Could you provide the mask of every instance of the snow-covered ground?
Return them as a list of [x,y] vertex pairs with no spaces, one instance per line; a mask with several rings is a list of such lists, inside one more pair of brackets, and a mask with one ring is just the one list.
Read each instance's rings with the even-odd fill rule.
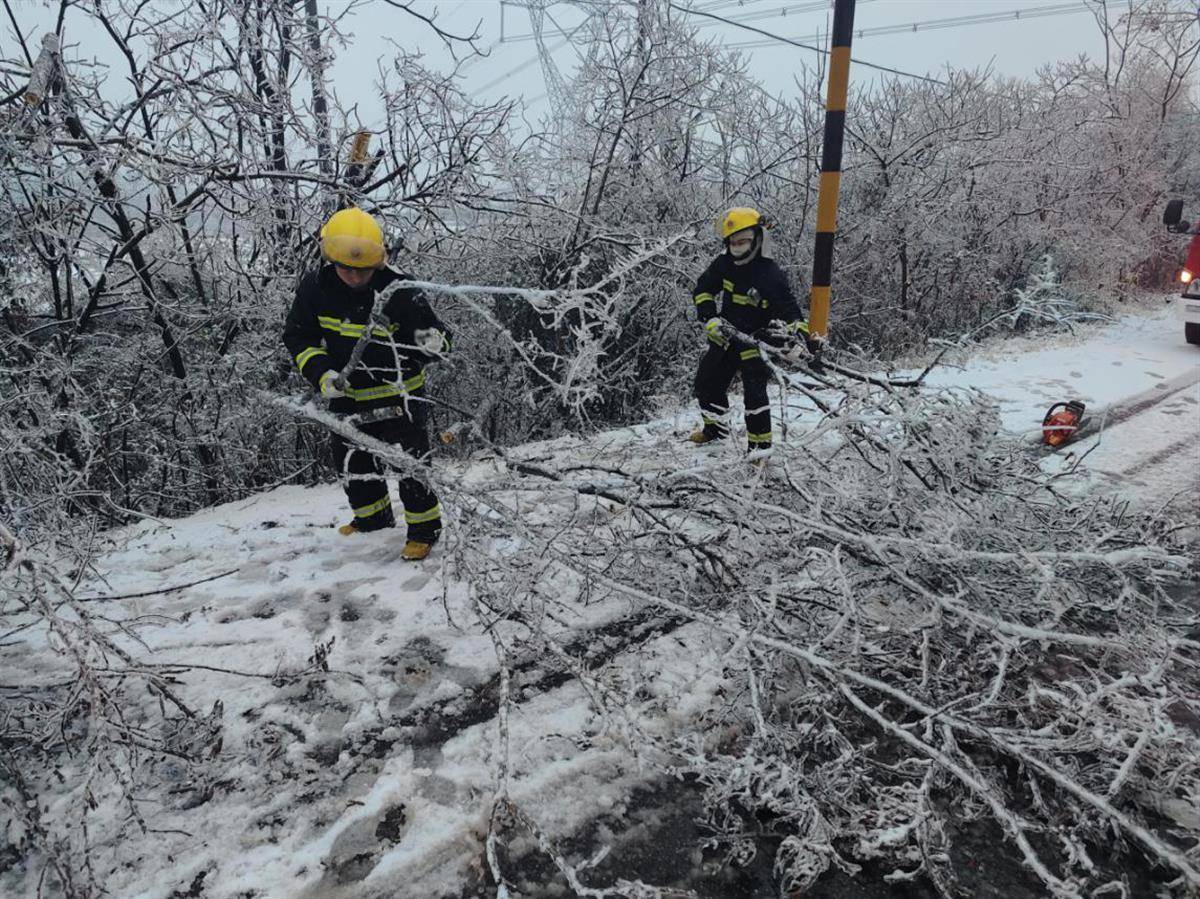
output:
[[[180,694],[204,712],[223,702],[224,747],[198,781],[178,781],[141,808],[156,833],[127,835],[120,846],[106,846],[104,829],[93,826],[101,879],[116,897],[165,897],[170,895],[302,897],[459,895],[482,883],[488,816],[505,764],[511,798],[551,837],[564,838],[598,816],[619,816],[631,793],[651,776],[646,760],[635,758],[592,712],[583,684],[510,644],[513,702],[505,749],[496,716],[501,686],[495,646],[453,570],[453,536],[419,566],[398,561],[399,531],[340,538],[332,528],[346,517],[343,494],[333,484],[311,489],[287,486],[175,521],[144,523],[106,536],[96,578],[84,590],[102,610],[125,617],[145,645],[140,657],[180,669]],[[998,398],[1005,429],[1029,437],[1050,402],[1081,398],[1093,416],[1156,389],[1165,397],[1064,452],[1046,457],[1051,470],[1084,456],[1095,481],[1154,503],[1181,489],[1200,498],[1200,348],[1185,345],[1176,319],[1166,310],[1057,335],[999,341],[930,377],[934,385],[979,388]],[[613,598],[558,607],[559,640],[611,663],[605,675],[641,681],[645,705],[627,709],[628,723],[665,739],[697,718],[720,688],[727,636],[694,623],[670,622]],[[617,446],[662,465],[679,465],[689,451],[681,442],[697,416],[685,405],[676,414],[637,427],[521,448],[522,458],[551,458],[561,468],[574,459],[602,460]],[[51,683],[59,672],[43,643],[13,641],[0,646],[2,668]],[[33,897],[37,885],[13,868],[0,876],[0,894]],[[486,480],[489,462],[448,462],[463,480]],[[286,675],[328,664],[328,674],[298,679]]]
[[1004,427],[1033,441],[1039,437],[1042,417],[1050,404],[1076,399],[1085,402],[1088,416],[1103,427],[1099,434],[1060,450],[1045,466],[1049,472],[1070,467],[1084,453],[1091,482],[1140,501],[1160,501],[1179,491],[1195,491],[1200,483],[1200,347],[1187,344],[1171,306],[1149,314],[1127,314],[1110,324],[1080,326],[1073,337],[1059,334],[997,340],[965,360],[961,368],[939,367],[928,379],[935,386],[969,385],[997,398]]

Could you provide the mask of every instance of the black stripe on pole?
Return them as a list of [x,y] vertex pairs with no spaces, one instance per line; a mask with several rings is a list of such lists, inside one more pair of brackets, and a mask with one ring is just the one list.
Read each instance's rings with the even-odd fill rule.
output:
[[813,284],[819,286],[827,286],[831,284],[833,249],[835,232],[823,232],[816,235],[814,255]]
[[854,2],[847,4],[848,9],[841,9],[843,4],[835,3],[835,11],[832,30],[831,47],[847,47],[851,46],[853,31],[854,11]]
[[844,139],[845,111],[848,93],[851,42],[853,31],[855,0],[834,0],[834,13],[829,66],[826,111],[821,162],[821,178],[818,199],[817,220],[809,310],[810,333],[823,336],[827,333],[830,307],[834,247]]
[[821,172],[841,171],[843,151],[845,111],[829,111],[826,115],[824,130]]

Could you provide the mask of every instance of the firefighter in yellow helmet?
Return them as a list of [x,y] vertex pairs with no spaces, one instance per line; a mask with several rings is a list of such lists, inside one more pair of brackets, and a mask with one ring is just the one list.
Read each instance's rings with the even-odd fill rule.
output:
[[709,346],[698,367],[694,387],[702,415],[702,426],[688,437],[692,443],[703,444],[729,436],[727,388],[740,370],[743,386],[748,446],[749,451],[770,449],[772,442],[771,416],[767,390],[769,371],[757,346],[725,335],[723,322],[769,345],[783,345],[808,331],[786,274],[764,251],[765,231],[770,223],[754,208],[738,207],[726,211],[717,222],[717,231],[724,244],[723,252],[710,263],[698,280],[693,294],[699,322],[703,322]]
[[[384,442],[402,446],[409,454],[422,459],[429,451],[424,395],[425,365],[443,357],[450,349],[450,334],[420,291],[410,288],[396,289],[382,311],[387,324],[374,326],[359,363],[343,384],[337,382],[370,318],[376,292],[398,279],[411,280],[411,276],[386,264],[386,250],[382,231],[373,217],[357,207],[337,211],[320,230],[323,265],[301,278],[282,338],[303,376],[330,401],[331,412],[348,415],[368,414],[358,426],[363,432]],[[367,451],[332,433],[331,446],[354,517],[338,531],[346,536],[395,526],[389,490],[379,461]],[[397,485],[407,527],[407,541],[400,556],[412,562],[427,557],[443,526],[438,498],[430,488],[415,478],[402,478]]]

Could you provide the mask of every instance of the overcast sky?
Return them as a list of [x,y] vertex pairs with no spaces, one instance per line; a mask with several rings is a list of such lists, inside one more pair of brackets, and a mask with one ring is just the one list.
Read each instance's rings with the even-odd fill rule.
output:
[[[856,58],[914,73],[938,75],[948,65],[955,68],[990,67],[1000,74],[1016,76],[1030,75],[1041,65],[1086,54],[1099,59],[1104,51],[1099,30],[1083,0],[858,0],[853,51]],[[454,33],[468,34],[478,29],[480,46],[488,56],[472,60],[462,69],[462,85],[480,101],[523,96],[532,122],[548,112],[544,79],[530,31],[530,17],[521,0],[415,0],[414,8]],[[448,71],[453,62],[437,37],[418,20],[380,0],[319,0],[321,11],[340,20],[351,46],[340,50],[331,74],[335,89],[344,105],[359,104],[362,120],[369,128],[380,115],[374,89],[380,62],[394,55],[394,45],[424,53],[430,66]],[[736,20],[760,30],[824,46],[831,19],[831,0],[674,0],[678,4]],[[816,54],[736,27],[693,15],[705,34],[732,46],[752,41],[757,45],[745,48],[752,72],[771,93],[789,92],[801,64],[814,65]],[[559,69],[568,79],[579,60],[577,49],[563,36],[611,0],[559,0],[548,5],[543,34]],[[122,74],[125,66],[104,34],[90,34],[80,13],[67,18],[66,40],[69,58],[96,58]],[[42,33],[53,26],[59,3],[42,0],[17,0],[15,13],[34,50]],[[6,22],[1,39],[5,57],[16,59],[19,55]],[[852,85],[876,76],[869,68],[852,67]],[[1003,21],[952,22],[991,14]],[[1196,0],[1176,0],[1181,11],[1195,10]],[[112,91],[123,91],[123,81],[113,80]],[[176,0],[158,0],[163,7]]]
[[[858,0],[855,22],[854,57],[916,73],[937,73],[945,67],[972,68],[989,65],[998,73],[1017,76],[1032,74],[1040,65],[1086,53],[1097,59],[1104,51],[1099,31],[1083,0]],[[471,62],[463,72],[463,85],[481,100],[524,95],[534,116],[546,112],[545,84],[530,32],[530,15],[521,6],[496,0],[419,0],[414,6],[427,16],[437,11],[439,25],[457,33],[469,33],[477,27],[489,57]],[[333,77],[343,100],[364,99],[364,62],[387,55],[389,39],[409,49],[421,48],[434,66],[448,66],[448,57],[436,40],[401,12],[376,4],[354,11],[344,24],[355,35],[355,52],[340,58]],[[803,0],[690,0],[691,6],[765,31],[824,46],[833,4]],[[745,48],[752,73],[773,93],[789,90],[801,63],[814,64],[815,54],[730,25],[694,16],[703,33],[731,46],[751,41],[759,45]],[[553,54],[557,66],[568,78],[579,57],[558,29],[570,32],[597,6],[563,0],[549,6],[543,32],[547,46],[561,45]],[[943,20],[985,15],[1005,15],[1006,21],[953,25]],[[862,67],[852,70],[852,79],[871,78],[871,71]],[[871,30],[904,25],[903,30],[873,35]],[[1185,9],[1190,0],[1178,0]]]

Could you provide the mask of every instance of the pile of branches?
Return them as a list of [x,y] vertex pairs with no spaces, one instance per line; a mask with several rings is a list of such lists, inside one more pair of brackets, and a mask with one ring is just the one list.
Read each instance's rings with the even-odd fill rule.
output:
[[[0,684],[0,807],[5,823],[0,839],[0,872],[15,864],[26,864],[40,895],[103,896],[104,873],[93,864],[96,846],[145,837],[155,826],[145,807],[161,800],[148,798],[147,786],[168,785],[167,793],[184,808],[203,802],[213,789],[207,766],[222,747],[222,704],[218,700],[207,714],[192,707],[180,696],[179,681],[163,666],[138,659],[129,645],[143,646],[136,630],[147,622],[111,614],[80,589],[82,566],[71,574],[62,568],[62,556],[25,545],[0,523],[0,647],[8,647],[7,659],[17,661]],[[58,658],[48,665],[44,656],[35,661],[31,646],[43,639]],[[96,828],[96,811],[103,808],[112,816]]]
[[[1200,718],[1195,689],[1195,616],[1177,588],[1191,576],[1182,512],[1138,510],[1042,471],[1033,449],[999,433],[996,407],[981,394],[867,376],[836,355],[821,367],[776,359],[760,345],[775,374],[776,449],[770,459],[746,459],[738,443],[696,450],[666,421],[590,441],[571,439],[509,449],[486,439],[486,411],[443,408],[458,444],[478,449],[469,466],[426,464],[360,433],[355,423],[276,397],[276,402],[350,438],[435,486],[450,516],[447,573],[469,586],[505,675],[517,650],[565,667],[636,757],[703,786],[712,847],[733,865],[770,851],[781,891],[805,890],[832,869],[884,868],[890,881],[919,879],[949,896],[971,891],[955,855],[970,836],[960,822],[988,816],[1041,886],[1055,895],[1134,894],[1120,872],[1133,861],[1179,891],[1200,886],[1191,850],[1200,829],[1185,812],[1197,802]],[[69,895],[88,895],[94,880],[70,860],[88,857],[87,806],[46,805],[63,781],[81,782],[71,752],[89,768],[74,795],[128,802],[127,827],[149,828],[137,811],[138,784],[178,777],[185,792],[203,788],[205,762],[220,745],[220,708],[205,716],[180,701],[168,676],[129,654],[136,630],[87,602],[57,556],[33,551],[1,528],[0,643],[31,627],[43,632],[71,669],[51,682],[0,685],[0,757],[18,852],[37,856]],[[614,627],[608,665],[598,667],[567,648],[582,605],[614,599],[638,616],[709,633],[722,685],[702,713],[677,726],[682,698]],[[483,295],[505,293],[544,316],[581,312],[574,355],[550,369],[520,341],[510,347],[565,405],[586,406],[601,368],[613,311],[588,290],[556,292],[427,284],[483,315]],[[507,759],[500,752],[488,858],[498,884],[506,880],[497,848],[514,820],[538,825],[507,796]],[[616,884],[592,895],[638,895],[644,886]],[[499,720],[503,732],[510,700],[504,675]],[[556,859],[572,885],[581,877],[560,853]]]
[[[656,758],[665,771],[703,784],[712,847],[737,864],[770,850],[782,894],[807,889],[834,865],[851,874],[867,863],[891,882],[918,880],[948,896],[971,891],[961,880],[971,820],[987,817],[1042,890],[1056,896],[1131,894],[1128,865],[1181,892],[1200,887],[1196,823],[1183,813],[1200,799],[1200,715],[1195,688],[1200,645],[1188,635],[1196,618],[1182,597],[1191,572],[1179,510],[1136,511],[1114,498],[1075,490],[1071,477],[1045,475],[1032,449],[998,434],[996,408],[977,392],[902,388],[835,367],[793,378],[781,372],[777,414],[792,431],[765,465],[747,462],[734,447],[699,457],[673,433],[649,451],[641,440],[589,460],[554,451],[539,459],[493,451],[510,474],[452,500],[464,512],[455,546],[461,575],[472,583],[485,619],[517,629],[525,648],[541,645],[582,680],[596,706],[641,758]],[[700,622],[723,639],[723,698],[690,727],[670,735],[638,723],[670,715],[681,699],[652,677],[612,676],[570,656],[554,632],[576,603],[616,597],[675,621]],[[594,895],[644,895],[626,884]],[[519,547],[498,563],[496,546]],[[794,417],[805,406],[809,414],[801,431]]]

